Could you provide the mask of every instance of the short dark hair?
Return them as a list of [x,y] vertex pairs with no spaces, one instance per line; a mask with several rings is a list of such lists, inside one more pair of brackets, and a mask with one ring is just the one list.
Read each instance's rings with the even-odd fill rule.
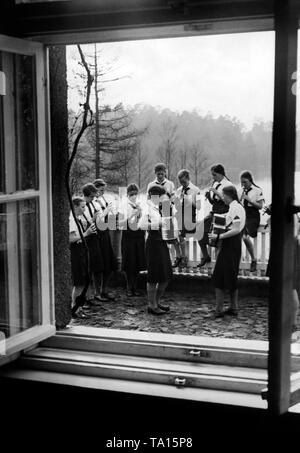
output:
[[211,171],[222,175],[225,176],[226,176],[224,166],[221,164],[216,164],[211,167]]
[[234,200],[239,201],[236,187],[232,185],[230,185],[223,188],[223,193],[228,196],[232,198]]
[[127,194],[129,194],[129,193],[134,191],[135,192],[139,192],[139,188],[137,184],[133,183],[132,183],[128,185],[127,188]]
[[157,163],[154,168],[154,172],[156,173],[160,171],[164,171],[165,172],[167,171],[166,166],[164,163]]
[[94,195],[97,193],[97,189],[95,185],[91,183],[86,183],[82,188],[83,195],[87,197]]
[[167,193],[164,187],[162,187],[156,184],[154,184],[150,186],[148,190],[148,195],[151,196],[153,195],[157,196],[161,196],[166,194]]
[[74,207],[78,207],[82,202],[86,202],[85,201],[82,197],[75,195],[77,196],[73,196],[72,199],[72,203]]
[[178,173],[177,175],[178,179],[182,177],[185,177],[190,178],[190,174],[189,170],[185,169],[181,169]]
[[103,179],[99,178],[97,180],[96,178],[93,182],[93,183],[96,188],[106,186],[106,182]]

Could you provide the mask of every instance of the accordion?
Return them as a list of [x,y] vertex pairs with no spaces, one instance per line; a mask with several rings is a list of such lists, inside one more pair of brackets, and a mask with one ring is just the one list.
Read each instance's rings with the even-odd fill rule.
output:
[[[226,214],[213,214],[213,216],[210,233],[211,232],[220,235],[226,231]],[[218,239],[209,239],[209,245],[213,247],[215,247],[220,244],[219,243]]]
[[162,226],[161,231],[162,235],[162,239],[166,241],[173,240],[178,238],[178,227],[176,218],[172,217],[162,217]]

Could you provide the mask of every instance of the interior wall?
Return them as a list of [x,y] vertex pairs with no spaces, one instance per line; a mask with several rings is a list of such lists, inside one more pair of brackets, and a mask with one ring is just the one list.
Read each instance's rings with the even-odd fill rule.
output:
[[66,75],[67,71],[66,58],[66,46],[57,46],[49,49],[50,94],[52,168],[52,184],[53,228],[54,266],[55,308],[56,324],[57,328],[63,328],[70,322],[71,316],[71,296],[70,255],[68,239],[69,221],[69,214],[70,210],[65,185],[65,175],[68,159],[68,120],[67,97],[67,82]]

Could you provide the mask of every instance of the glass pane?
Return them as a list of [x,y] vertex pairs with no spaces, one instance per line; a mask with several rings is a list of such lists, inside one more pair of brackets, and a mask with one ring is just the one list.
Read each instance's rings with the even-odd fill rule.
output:
[[0,205],[0,330],[8,337],[20,332],[41,322],[40,298],[40,282],[39,245],[38,204],[36,199],[28,200],[4,204]]
[[[269,256],[270,228],[263,208],[271,203],[271,159],[274,80],[274,32],[228,34],[170,39],[123,42],[82,46],[95,78],[91,99],[94,112],[99,112],[98,119],[89,130],[88,139],[78,154],[71,177],[74,196],[81,192],[83,185],[97,178],[103,178],[107,185],[103,198],[116,206],[128,206],[126,186],[136,182],[140,189],[137,200],[144,214],[148,212],[147,190],[150,184],[157,182],[165,187],[168,192],[176,191],[175,214],[184,212],[183,206],[190,206],[190,217],[184,215],[185,229],[181,227],[180,243],[173,241],[167,245],[173,265],[173,277],[164,295],[159,291],[156,300],[150,290],[148,296],[154,307],[162,297],[163,305],[171,307],[168,315],[159,317],[145,316],[147,301],[145,272],[152,271],[156,279],[168,279],[170,274],[160,272],[169,266],[169,256],[160,249],[156,255],[150,240],[148,261],[142,262],[143,239],[138,254],[123,231],[111,231],[112,244],[119,263],[127,271],[129,292],[120,287],[113,288],[117,300],[104,311],[88,311],[73,321],[77,324],[165,333],[247,340],[268,340],[268,280],[266,273]],[[223,265],[222,272],[227,281],[225,289],[239,287],[239,309],[237,318],[237,291],[232,291],[230,296],[216,291],[211,281],[222,245],[210,247],[207,234],[200,241],[204,218],[208,218],[205,224],[206,233],[211,226],[212,213],[223,215],[230,208],[222,200],[222,189],[229,184],[235,185],[247,213],[247,232],[241,242],[241,234],[236,239],[237,247],[232,255],[238,265],[229,264],[228,281]],[[84,73],[77,70],[80,59],[77,48],[70,46],[68,50],[68,99],[70,111],[70,128],[76,123],[78,105],[84,101]],[[133,301],[137,282],[129,273],[141,270],[139,289],[143,291],[141,302]],[[185,188],[177,176],[181,169],[188,169],[191,186]],[[157,162],[164,162],[166,171],[154,171]],[[91,286],[86,298],[92,298],[98,289]],[[210,170],[215,164],[222,164],[217,173]],[[194,203],[200,191],[201,205]],[[195,219],[199,230],[190,228]],[[96,81],[100,95],[96,96],[94,90]],[[241,173],[246,171],[248,176],[241,178]],[[226,262],[231,264],[228,251]]]
[[[292,307],[292,343],[300,343],[300,315],[299,311],[300,277],[300,222],[299,224],[300,219],[299,214],[294,214],[294,261],[293,284]],[[293,94],[297,96],[296,105],[296,150],[295,163],[294,186],[294,202],[296,205],[300,205],[300,147],[299,132],[300,134],[299,123],[300,102],[299,93],[299,73],[295,72],[292,77],[294,81],[292,87]],[[300,353],[299,345],[292,345],[292,353]],[[298,68],[299,66],[300,59],[299,36],[299,29],[298,31]]]
[[5,177],[4,156],[4,143],[3,136],[4,138],[3,129],[3,102],[2,95],[0,95],[0,193],[4,193],[5,191]]
[[[1,96],[2,104],[0,104],[1,112],[0,116],[6,119],[3,130],[4,137],[1,149],[1,157],[2,167],[5,160],[5,169],[6,181],[5,188],[0,186],[0,191],[13,192],[17,190],[38,189],[38,164],[37,141],[36,87],[35,72],[35,57],[2,52],[0,56],[0,71],[4,72],[5,82],[5,94]],[[4,186],[4,177],[3,181],[2,185]]]
[[[6,78],[4,73],[0,71],[0,193],[4,193],[5,189],[5,179],[4,158],[4,139],[3,118],[3,97],[5,92]],[[2,68],[2,56],[0,51],[0,68]]]

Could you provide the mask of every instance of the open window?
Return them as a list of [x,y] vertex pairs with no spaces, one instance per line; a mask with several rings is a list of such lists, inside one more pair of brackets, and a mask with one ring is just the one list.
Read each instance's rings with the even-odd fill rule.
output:
[[53,312],[51,226],[51,192],[47,99],[47,55],[43,45],[4,36],[0,36],[0,217],[0,345],[0,364],[5,363],[15,357],[18,352],[33,345],[55,333]]
[[[272,175],[273,181],[272,198],[277,201],[273,219],[275,227],[271,240],[274,257],[271,261],[271,289],[268,372],[268,385],[267,396],[269,408],[276,414],[287,411],[291,401],[290,340],[291,312],[289,302],[292,286],[292,271],[291,258],[293,247],[292,221],[289,216],[293,196],[294,172],[295,99],[290,88],[294,82],[290,77],[296,68],[298,11],[291,11],[291,2],[275,2],[279,9],[274,12],[273,3],[270,9],[257,11],[256,1],[250,14],[239,1],[234,9],[238,22],[227,20],[227,5],[222,6],[214,12],[199,9],[186,16],[180,12],[154,11],[150,8],[142,14],[126,14],[126,9],[117,12],[101,10],[83,14],[78,3],[68,23],[55,20],[55,10],[49,23],[41,17],[38,9],[33,8],[31,20],[26,22],[23,31],[26,36],[39,36],[48,44],[109,41],[115,36],[119,39],[147,38],[153,36],[176,36],[195,32],[214,33],[233,31],[252,31],[256,28],[248,17],[257,18],[259,30],[273,29],[273,16],[275,15],[276,50],[275,63],[275,94]],[[46,337],[52,332],[51,321],[51,263],[51,233],[48,229],[51,223],[48,169],[46,147],[42,144],[47,134],[44,123],[45,114],[42,78],[36,77],[36,86],[38,94],[37,109],[42,108],[42,114],[38,113],[38,131],[44,130],[44,134],[38,135],[39,175],[39,184],[20,189],[17,181],[7,193],[2,181],[0,201],[4,219],[11,215],[2,230],[4,250],[0,265],[6,272],[8,295],[2,296],[5,302],[2,307],[8,341],[18,340],[19,349],[39,341],[32,332],[38,328]],[[75,374],[73,369],[79,370],[77,385],[82,385],[82,368],[86,369],[88,385],[97,385],[89,379],[94,371],[94,377],[101,367],[109,378],[106,382],[106,388],[111,389],[113,376],[131,376],[144,373],[137,362],[131,361],[131,370],[119,355],[131,351],[143,357],[152,349],[152,357],[162,358],[161,351],[174,353],[178,363],[186,355],[192,364],[188,369],[181,368],[182,373],[189,371],[199,357],[203,362],[233,360],[232,349],[229,343],[221,349],[219,344],[210,347],[210,352],[202,345],[181,344],[181,348],[169,341],[160,341],[117,334],[109,336],[108,332],[102,332],[102,339],[94,332],[87,335],[81,332],[73,337],[65,335],[55,337],[47,344],[56,349],[56,358],[47,356],[47,351],[42,357],[38,349],[28,359],[37,363],[40,368],[46,369],[49,363],[57,369],[57,379],[64,379],[63,373]],[[23,275],[20,263],[30,262],[30,255],[19,252],[28,239],[24,240],[24,231],[34,231],[33,224],[41,237],[33,243],[36,248],[41,271],[30,278],[36,282],[35,289],[40,294],[37,317],[28,322],[20,321],[20,316],[31,312],[19,306],[20,294],[26,295],[22,300],[34,301],[34,295],[29,296],[23,288],[28,275]],[[3,52],[34,56],[36,68],[43,72],[42,48],[26,41],[25,46],[19,42],[6,38],[2,40]],[[84,352],[99,352],[120,353],[112,358],[115,362],[82,365],[82,358],[74,353],[72,357],[59,349],[67,349],[71,342]],[[0,134],[3,138],[1,145],[1,182],[9,167],[10,174],[15,176],[15,168],[19,168],[12,152],[7,159],[5,148],[13,145],[5,141],[5,134]],[[264,368],[266,373],[268,350],[257,345],[253,355],[242,356],[247,359],[253,359],[256,367]],[[18,269],[18,285],[15,291],[12,282],[12,269],[7,264],[7,254]],[[30,211],[30,222],[26,230],[25,221],[13,222],[14,217],[25,211]],[[8,233],[18,239],[16,253],[13,249],[7,250]],[[155,370],[163,383],[167,383],[161,367]],[[296,387],[292,390],[293,403],[297,402],[299,391]],[[10,126],[6,121],[2,112],[1,131]],[[4,87],[5,72],[1,67],[1,82]],[[183,385],[183,377],[181,373],[176,384]],[[1,111],[6,95],[1,95]],[[6,137],[17,137],[14,130]],[[103,384],[103,380],[97,379],[98,388]],[[236,376],[240,386],[242,386],[241,376]],[[18,349],[11,347],[6,350],[13,352]],[[257,385],[256,379],[253,375],[253,386]],[[95,31],[96,21],[98,27],[104,29]],[[135,391],[138,387],[137,383],[131,390]],[[18,20],[24,19],[20,12]],[[54,372],[48,379],[54,379]],[[167,22],[172,25],[164,28]],[[167,359],[170,366],[170,354]]]

